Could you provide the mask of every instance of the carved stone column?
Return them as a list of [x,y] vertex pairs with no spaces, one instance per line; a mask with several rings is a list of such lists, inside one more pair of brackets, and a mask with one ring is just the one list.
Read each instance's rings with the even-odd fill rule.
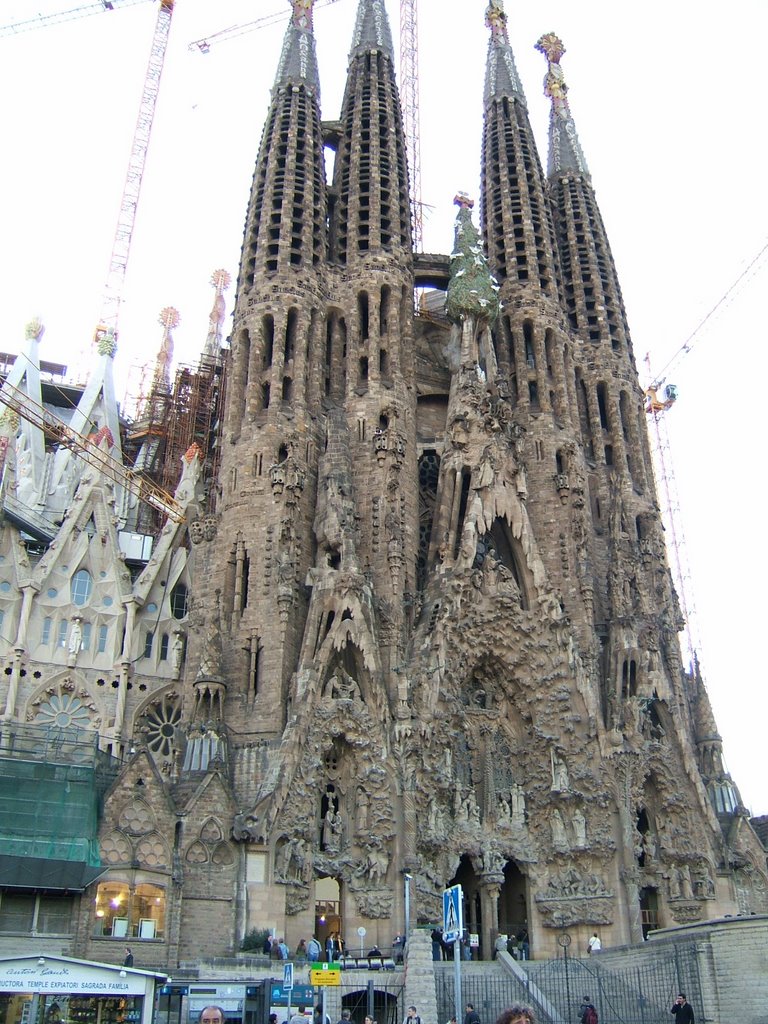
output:
[[495,939],[499,932],[498,913],[498,904],[503,878],[495,875],[485,876],[481,879],[479,886],[482,924],[481,947],[483,959],[492,959]]

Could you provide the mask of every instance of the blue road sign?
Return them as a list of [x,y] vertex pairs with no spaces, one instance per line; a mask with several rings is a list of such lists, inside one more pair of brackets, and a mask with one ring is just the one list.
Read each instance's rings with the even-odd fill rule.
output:
[[463,910],[462,889],[461,885],[455,885],[443,891],[443,937],[445,942],[452,943],[462,936],[463,930]]
[[292,962],[288,962],[284,965],[283,972],[283,991],[291,991],[294,987],[294,966]]

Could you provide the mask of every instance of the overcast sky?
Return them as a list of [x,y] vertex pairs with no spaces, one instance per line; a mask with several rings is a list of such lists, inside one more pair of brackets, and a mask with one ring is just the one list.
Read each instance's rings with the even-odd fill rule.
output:
[[[542,33],[555,30],[566,44],[563,66],[572,109],[619,270],[638,362],[649,352],[654,373],[663,368],[768,240],[763,45],[768,33],[766,0],[678,0],[630,5],[610,0],[507,0],[510,34],[544,163],[549,102],[541,95],[546,62],[533,46]],[[47,324],[42,357],[75,365],[97,322],[141,89],[158,7],[147,2],[0,39],[0,93],[3,97],[4,160],[0,169],[0,349],[17,352],[27,320],[38,312]],[[766,259],[701,333],[669,379],[679,387],[680,400],[666,416],[682,526],[690,558],[704,672],[724,742],[727,763],[753,813],[767,813],[766,669],[758,639],[765,627],[764,464],[766,351]],[[124,394],[132,366],[151,361],[160,344],[159,311],[174,304],[183,318],[175,334],[177,361],[195,362],[205,338],[213,293],[208,283],[213,269],[224,267],[236,277],[246,204],[285,21],[213,44],[207,56],[187,47],[196,39],[288,9],[282,0],[182,0],[176,5],[121,314],[117,393]],[[485,47],[484,0],[419,0],[422,167],[426,250],[450,251],[456,190],[478,196]],[[357,0],[339,0],[315,12],[324,119],[338,116]],[[88,0],[3,0],[1,24],[85,5]],[[393,33],[398,40],[399,3],[388,0]]]

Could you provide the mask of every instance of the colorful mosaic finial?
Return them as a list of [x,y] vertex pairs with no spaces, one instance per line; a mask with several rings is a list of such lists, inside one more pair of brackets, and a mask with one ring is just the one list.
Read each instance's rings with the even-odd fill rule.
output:
[[313,26],[312,20],[313,14],[313,7],[315,0],[291,0],[293,10],[292,19],[294,25],[298,28],[305,30],[311,31]]
[[542,36],[536,44],[535,48],[546,56],[548,63],[548,71],[544,81],[544,94],[551,98],[555,112],[562,118],[567,118],[569,114],[567,96],[568,88],[565,82],[563,72],[559,62],[566,51],[562,42],[558,36],[553,33],[549,33]]
[[30,339],[40,339],[44,331],[44,327],[40,318],[35,317],[25,325],[25,338]]
[[565,81],[560,61],[566,51],[562,41],[555,33],[547,33],[540,38],[534,47],[545,56],[548,62],[548,69],[544,81],[544,93],[552,100],[549,134],[550,141],[548,167],[548,173],[574,172],[580,174],[589,174],[588,168],[580,144],[568,100],[568,87]]
[[485,16],[485,23],[491,29],[492,39],[505,43],[509,43],[507,28],[507,16],[503,7],[503,0],[490,0]]

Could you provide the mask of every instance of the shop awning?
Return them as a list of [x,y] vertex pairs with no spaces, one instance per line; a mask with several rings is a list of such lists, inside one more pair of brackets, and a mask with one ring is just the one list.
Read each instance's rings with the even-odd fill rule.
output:
[[107,867],[95,867],[85,862],[6,855],[0,855],[0,888],[45,890],[54,891],[82,892],[87,886],[106,873]]

